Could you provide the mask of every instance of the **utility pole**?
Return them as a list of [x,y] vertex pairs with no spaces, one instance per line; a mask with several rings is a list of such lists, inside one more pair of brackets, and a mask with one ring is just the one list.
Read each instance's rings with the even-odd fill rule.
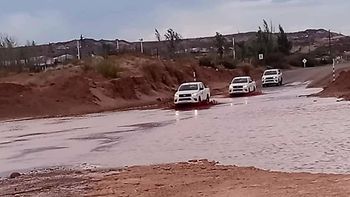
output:
[[335,82],[336,78],[335,64],[335,59],[333,58],[332,70],[333,82]]
[[144,53],[143,44],[143,39],[141,37],[140,42],[141,53]]
[[235,43],[235,39],[233,36],[232,40],[234,41],[232,41],[233,47],[232,45],[233,57],[234,61],[236,58]]
[[120,48],[119,43],[119,39],[117,39],[116,42],[117,47],[117,51],[118,53]]
[[82,45],[81,44],[84,38],[82,34],[80,37],[80,40],[77,40],[77,56],[78,60],[81,60],[81,49]]
[[331,58],[332,56],[331,43],[331,30],[329,30],[329,54]]
[[77,56],[78,60],[81,60],[80,47],[81,47],[80,42],[78,39],[77,44]]

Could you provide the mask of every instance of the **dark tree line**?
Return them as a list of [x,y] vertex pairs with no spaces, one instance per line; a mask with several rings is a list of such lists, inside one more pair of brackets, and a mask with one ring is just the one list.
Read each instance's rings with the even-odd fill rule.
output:
[[[279,53],[283,55],[289,55],[292,48],[292,43],[288,39],[287,35],[281,25],[279,25],[279,33],[274,33],[272,25],[269,25],[266,20],[263,20],[263,25],[258,27],[258,30],[255,38],[247,41],[241,41],[235,43],[235,50],[237,54],[237,58],[244,60],[246,58],[250,58],[257,59],[259,54],[264,54],[264,56],[268,56],[274,54]],[[220,58],[222,58],[225,52],[225,46],[227,46],[227,42],[225,37],[221,34],[217,32],[215,36],[215,42],[214,44],[217,50],[217,53]]]

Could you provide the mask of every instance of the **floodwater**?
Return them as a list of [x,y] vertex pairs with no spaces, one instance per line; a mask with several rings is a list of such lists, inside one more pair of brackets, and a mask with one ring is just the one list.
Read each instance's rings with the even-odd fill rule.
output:
[[259,168],[282,171],[307,172],[350,173],[350,102],[336,102],[335,98],[322,99],[302,96],[320,91],[317,89],[305,89],[304,85],[296,85],[266,89],[261,96],[235,98],[217,98],[222,103],[209,109],[181,111],[167,110],[152,110],[119,112],[96,114],[76,117],[0,122],[0,175],[7,175],[12,171],[23,171],[35,168],[43,168],[53,166],[80,166],[84,164],[102,167],[117,167],[182,161],[205,158],[218,161],[224,164],[232,164],[242,166],[254,166]]

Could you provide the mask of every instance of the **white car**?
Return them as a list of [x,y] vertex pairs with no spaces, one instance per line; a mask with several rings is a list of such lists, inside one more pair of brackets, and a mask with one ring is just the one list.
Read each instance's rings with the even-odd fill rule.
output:
[[282,70],[276,69],[272,69],[268,70],[265,70],[265,71],[262,77],[262,86],[264,87],[268,85],[276,85],[281,86],[283,83],[283,75],[281,71]]
[[235,77],[232,81],[229,86],[229,93],[230,95],[239,94],[245,94],[253,92],[255,92],[257,88],[256,87],[256,82],[252,80],[252,78],[248,76],[243,76],[245,77]]
[[177,91],[174,96],[174,103],[175,105],[184,104],[192,104],[204,102],[210,102],[210,90],[208,87],[207,88],[203,82],[191,82],[189,83],[184,83],[180,85]]

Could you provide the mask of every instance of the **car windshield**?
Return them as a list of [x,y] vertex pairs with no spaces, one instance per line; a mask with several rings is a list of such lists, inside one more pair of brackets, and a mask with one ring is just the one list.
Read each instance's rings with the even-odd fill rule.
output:
[[233,79],[232,82],[233,83],[248,83],[248,79],[246,78],[235,78],[237,79]]
[[265,71],[264,75],[276,75],[277,73],[277,71]]
[[237,79],[233,79],[232,84],[241,83],[247,83],[248,81],[248,79],[246,78],[235,78]]
[[198,85],[196,84],[189,84],[187,85],[182,85],[179,89],[179,91],[187,91],[194,90],[198,90]]

